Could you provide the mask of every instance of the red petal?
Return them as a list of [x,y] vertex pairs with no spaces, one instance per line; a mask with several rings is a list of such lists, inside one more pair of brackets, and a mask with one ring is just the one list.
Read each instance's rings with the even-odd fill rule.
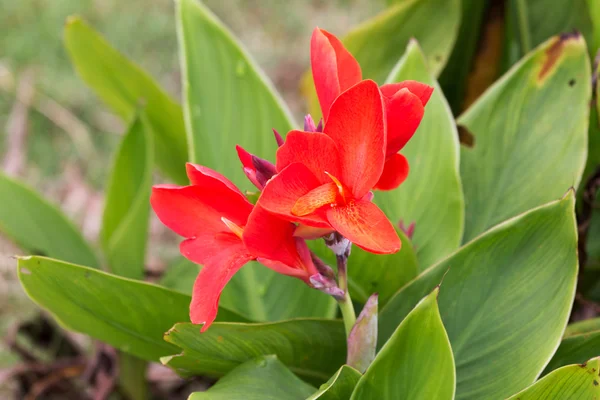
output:
[[[168,185],[164,186],[158,185],[153,187],[151,198],[151,204],[159,219],[168,227],[178,234],[185,237],[191,237],[216,234],[218,232],[229,231],[220,218],[224,217],[240,226],[244,226],[252,209],[252,204],[237,190],[232,190],[222,182],[214,178],[204,175],[206,183],[198,186],[175,187]],[[215,180],[210,184],[206,184],[210,179]]]
[[194,185],[200,186],[205,190],[209,191],[214,190],[223,190],[225,187],[241,196],[245,198],[242,192],[227,178],[218,172],[207,167],[187,162],[186,167],[187,174],[191,184]]
[[389,254],[397,252],[401,246],[400,240],[393,226],[386,216],[375,204],[365,201],[359,201],[345,206],[334,207],[327,210],[327,217],[332,226],[342,235],[358,246],[370,252],[378,254]]
[[[202,242],[196,239],[191,239],[182,243],[182,249],[188,247],[195,247],[194,252],[212,252],[212,257],[205,263],[194,284],[190,309],[190,318],[193,324],[204,324],[200,332],[205,332],[217,316],[218,304],[221,293],[227,283],[240,268],[254,257],[248,253],[240,239],[232,235],[227,238],[222,238],[217,242]],[[214,250],[216,245],[218,250]]]
[[418,97],[407,89],[400,89],[389,101],[387,105],[387,157],[400,151],[412,137],[417,129],[423,117],[424,111],[423,105]]
[[386,84],[380,87],[382,93],[386,98],[391,99],[399,90],[404,88],[408,89],[411,93],[415,94],[420,100],[423,106],[425,106],[429,100],[434,89],[433,87],[423,83],[416,81],[411,80],[408,80],[397,83]]
[[392,190],[396,188],[405,181],[409,173],[409,165],[407,160],[401,153],[396,153],[385,161],[384,170],[375,188],[379,190]]
[[298,242],[304,243],[302,240],[294,237],[295,225],[272,214],[257,205],[254,209],[249,218],[248,223],[244,230],[243,236],[243,240],[248,250],[257,257],[277,261],[301,272],[296,271],[292,274],[286,271],[285,275],[301,276],[305,276],[307,281],[310,276],[317,272],[308,254],[308,264],[305,255],[299,253]]
[[317,187],[298,199],[291,211],[293,215],[300,216],[310,215],[323,206],[336,202],[338,194],[338,187],[334,182],[330,182]]
[[303,163],[322,184],[331,181],[325,172],[338,176],[339,170],[340,165],[339,160],[338,149],[334,141],[328,136],[322,133],[315,133],[299,131],[290,131],[286,137],[285,144],[280,147],[277,151],[277,157],[276,167],[279,172],[289,165],[296,162]]
[[383,100],[377,84],[371,80],[365,80],[349,89],[340,95],[331,106],[330,117],[325,124],[324,132],[333,139],[339,150],[341,174],[336,175],[352,192],[355,198],[361,198],[374,187],[382,173],[385,157],[386,142]]
[[297,222],[301,222],[311,226],[325,227],[329,226],[326,220],[321,216],[315,213],[310,215],[300,217],[292,214],[292,209],[298,200],[313,189],[320,186],[320,182],[305,165],[298,163],[293,163],[286,167],[269,181],[262,192],[257,205],[259,205],[268,211],[281,217],[289,221]]
[[344,47],[340,40],[330,33],[317,27],[313,32],[311,43],[311,62],[313,77],[324,120],[327,120],[330,106],[339,94],[362,80],[362,76],[360,66],[354,58]]

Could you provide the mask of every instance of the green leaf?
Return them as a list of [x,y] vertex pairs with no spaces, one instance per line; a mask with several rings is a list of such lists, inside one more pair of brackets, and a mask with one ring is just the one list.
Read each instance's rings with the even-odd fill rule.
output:
[[581,334],[590,332],[600,330],[600,318],[594,318],[586,320],[581,321],[571,324],[569,324],[565,330],[564,335],[565,338],[568,337]]
[[571,335],[563,339],[555,353],[545,369],[544,375],[558,368],[569,364],[584,363],[589,359],[600,354],[600,330],[586,332],[581,334]]
[[[348,260],[348,276],[350,290],[353,300],[364,304],[372,293],[379,293],[379,305],[383,306],[396,291],[417,276],[418,271],[416,254],[412,243],[401,230],[396,229],[402,243],[401,250],[395,254],[385,255],[373,254],[354,246],[351,251],[351,255]],[[336,265],[335,256],[322,240],[309,242],[310,249],[331,267]]]
[[381,350],[365,374],[359,381],[352,395],[352,399],[360,400],[379,399],[396,399],[427,400],[431,399],[450,400],[454,399],[456,380],[455,367],[451,347],[437,305],[438,287],[433,292],[422,300],[405,318]]
[[574,297],[578,267],[577,250],[577,232],[574,214],[574,194],[572,189],[564,198],[540,207],[500,224],[463,247],[455,253],[427,270],[397,293],[380,312],[379,343],[383,343],[418,301],[443,280],[442,288],[438,301],[441,315],[452,346],[457,372],[457,399],[479,399],[504,398],[530,385],[543,369],[559,344],[569,316]]
[[540,399],[549,400],[561,400],[565,399],[574,400],[587,400],[600,398],[600,379],[599,375],[600,365],[599,359],[596,358],[586,363],[579,365],[569,365],[554,371],[526,389],[509,398],[508,400],[536,400]]
[[343,38],[343,42],[360,64],[363,72],[363,78],[370,78],[382,83],[388,75],[401,56],[401,49],[405,49],[411,38],[415,38],[421,45],[427,57],[432,73],[437,76],[442,70],[448,59],[456,38],[459,26],[461,9],[459,0],[405,0],[388,8],[380,14],[358,26]]
[[133,122],[126,133],[116,154],[111,173],[108,181],[102,228],[100,235],[104,250],[108,260],[110,271],[117,275],[135,279],[143,279],[145,266],[144,262],[147,242],[150,205],[149,200],[152,184],[153,149],[151,132],[145,117],[140,115]]
[[185,172],[185,163],[188,159],[185,129],[181,107],[143,70],[116,50],[97,32],[78,17],[68,17],[65,29],[65,45],[74,66],[81,77],[111,109],[128,124],[136,114],[140,104],[144,104],[150,126],[154,134],[155,152],[155,161],[161,171],[178,183],[183,184],[188,182]]
[[[175,323],[189,320],[188,312],[191,297],[150,284],[119,277],[93,269],[42,257],[26,257],[18,259],[18,273],[22,286],[33,301],[50,312],[62,326],[68,329],[87,334],[119,349],[148,361],[158,361],[160,357],[176,353],[178,348],[163,341],[163,334]],[[225,309],[219,309],[218,320],[240,321],[244,319]]]
[[387,82],[396,82],[404,80],[416,80],[434,86],[434,92],[425,109],[425,115],[415,135],[402,151],[409,161],[411,171],[406,181],[398,188],[392,191],[375,193],[375,201],[394,222],[401,220],[407,225],[415,221],[414,235],[412,240],[416,248],[420,270],[424,269],[459,247],[463,231],[464,203],[459,173],[459,143],[453,116],[438,84],[428,71],[425,58],[416,41],[411,41],[404,56],[398,63],[388,78]]
[[345,400],[349,399],[362,374],[361,374],[353,368],[347,365],[343,365],[327,382],[320,387],[318,391],[313,394],[305,400]]
[[193,393],[187,400],[229,400],[233,399],[280,400],[303,400],[312,393],[315,389],[298,378],[289,370],[273,354],[248,361],[233,370],[206,391]]
[[235,151],[236,143],[260,157],[273,159],[277,146],[272,134],[273,127],[283,134],[293,127],[292,117],[281,99],[264,74],[228,29],[201,3],[195,0],[177,0],[178,36],[181,56],[184,99],[184,111],[190,149],[190,160],[212,168],[227,176],[236,184],[249,185]]
[[164,358],[163,363],[173,368],[178,372],[185,375],[202,375],[216,377],[222,376],[244,362],[260,356],[275,354],[290,370],[306,380],[318,383],[325,381],[344,363],[346,350],[345,333],[342,321],[338,320],[310,319],[296,319],[271,323],[214,323],[205,333],[199,334],[200,326],[189,323],[178,323],[164,336],[166,341],[180,347],[183,351],[181,355]]
[[591,19],[592,25],[593,39],[590,43],[592,54],[600,48],[600,3],[595,0],[586,0],[589,8],[589,14]]
[[592,22],[590,18],[590,12],[587,5],[588,0],[554,0],[550,3],[546,0],[508,0],[507,5],[507,16],[503,62],[503,70],[506,70],[535,47],[547,40],[551,36],[574,31],[582,32],[587,42],[592,44]]
[[554,37],[531,53],[494,85],[457,120],[473,136],[473,147],[461,146],[461,176],[465,195],[466,213],[464,241],[470,240],[499,222],[559,197],[570,187],[575,187],[579,184],[585,163],[590,99],[590,68],[584,40],[580,36]]
[[20,183],[0,173],[0,197],[2,201],[0,208],[0,231],[12,240],[26,252],[60,258],[72,262],[85,264],[95,268],[99,268],[99,263],[94,252],[78,230],[58,208],[48,202],[31,189]]

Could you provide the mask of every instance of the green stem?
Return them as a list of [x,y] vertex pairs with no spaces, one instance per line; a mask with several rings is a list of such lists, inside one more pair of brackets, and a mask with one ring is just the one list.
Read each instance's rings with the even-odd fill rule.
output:
[[338,287],[344,291],[344,296],[342,299],[338,299],[338,303],[343,317],[347,338],[356,321],[356,316],[354,308],[348,288],[347,269],[347,255],[339,255],[336,256],[338,268]]
[[531,38],[530,36],[527,12],[527,6],[525,0],[516,0],[517,16],[520,34],[520,39],[522,50],[522,55],[527,54],[531,49]]

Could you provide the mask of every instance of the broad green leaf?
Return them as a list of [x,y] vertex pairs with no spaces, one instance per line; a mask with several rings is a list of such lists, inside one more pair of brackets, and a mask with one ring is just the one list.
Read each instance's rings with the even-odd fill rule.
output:
[[504,222],[467,244],[452,255],[428,269],[398,292],[380,312],[379,343],[384,343],[416,303],[444,279],[438,301],[441,315],[452,346],[457,372],[457,399],[486,399],[504,398],[530,385],[543,369],[559,344],[569,316],[574,297],[577,272],[577,233],[574,212],[574,194],[572,189],[562,200],[552,202]]
[[58,208],[48,202],[31,189],[20,183],[0,173],[0,197],[2,201],[0,205],[0,231],[12,240],[26,252],[54,257],[72,262],[85,264],[98,269],[99,264],[95,254],[78,230]]
[[458,123],[474,137],[472,147],[461,146],[461,175],[465,195],[466,213],[464,241],[470,240],[499,222],[559,197],[570,187],[578,187],[586,160],[590,97],[590,68],[584,40],[581,36],[553,37],[532,52],[487,91],[458,119]]
[[310,319],[296,319],[270,323],[214,323],[205,333],[199,334],[200,326],[189,323],[179,323],[166,333],[165,340],[181,348],[183,352],[179,355],[163,358],[163,363],[173,368],[178,372],[185,375],[195,374],[216,377],[222,376],[241,364],[256,357],[272,354],[276,355],[290,370],[306,380],[319,383],[325,381],[344,363],[346,348],[344,327],[341,320]]
[[480,33],[482,30],[482,22],[489,4],[490,0],[461,0],[461,21],[456,42],[448,61],[439,78],[439,82],[448,101],[454,113],[458,114],[461,109],[465,95],[468,75],[473,70],[473,61],[478,45],[481,39]]
[[416,400],[424,399],[449,400],[454,399],[456,380],[455,367],[451,347],[437,305],[438,287],[433,292],[422,300],[405,318],[382,348],[369,368],[359,381],[352,395],[353,400],[407,399]]
[[81,77],[110,108],[126,122],[130,122],[136,114],[140,104],[144,105],[154,137],[156,163],[162,172],[178,183],[185,185],[188,181],[185,174],[185,163],[188,159],[185,129],[181,107],[143,70],[116,50],[97,32],[78,17],[69,17],[65,27],[65,45],[74,66]]
[[133,122],[126,133],[116,154],[111,173],[108,181],[103,220],[102,230],[100,236],[108,260],[110,271],[114,274],[134,279],[144,279],[144,264],[148,231],[150,205],[149,200],[152,183],[153,150],[151,133],[145,115],[140,115]]
[[[43,257],[27,257],[18,259],[18,273],[22,286],[33,301],[50,312],[62,326],[68,329],[83,333],[109,344],[123,351],[149,361],[158,361],[160,357],[176,353],[178,348],[163,341],[163,334],[175,323],[189,320],[188,312],[191,299],[189,296],[150,284],[119,277],[93,269]],[[240,321],[244,319],[225,309],[219,309],[218,320]]]
[[178,35],[181,58],[185,118],[189,144],[190,160],[217,170],[239,185],[248,184],[235,150],[236,143],[250,152],[264,158],[273,159],[277,148],[272,132],[273,127],[283,134],[292,128],[293,122],[290,113],[268,79],[233,35],[203,4],[195,0],[177,0]]
[[242,399],[253,400],[303,400],[315,390],[314,388],[298,378],[273,355],[267,355],[248,361],[234,369],[206,391],[193,393],[187,400],[223,400]]
[[588,400],[600,398],[600,378],[599,374],[600,366],[600,362],[598,357],[583,364],[577,365],[569,365],[552,372],[526,389],[509,398],[508,400],[561,400],[565,399],[574,400]]
[[396,82],[404,80],[417,80],[431,85],[435,88],[432,96],[425,108],[425,115],[417,131],[411,140],[401,152],[409,160],[410,170],[408,178],[400,187],[392,191],[376,192],[375,201],[394,223],[401,220],[407,225],[415,221],[415,228],[412,240],[416,248],[420,271],[423,270],[459,247],[463,231],[464,203],[459,173],[459,151],[458,136],[451,111],[438,84],[428,71],[425,58],[416,41],[411,41],[404,56],[398,63],[388,78],[386,82]]
[[577,31],[582,33],[588,42],[592,44],[592,23],[587,3],[589,0],[538,0],[507,0],[507,17],[505,37],[503,69],[504,71],[514,64],[522,57],[534,48],[554,35]]
[[[455,42],[459,27],[461,9],[460,0],[400,0],[379,14],[359,25],[341,39],[346,47],[358,61],[362,69],[364,79],[373,79],[382,85],[402,55],[402,52],[413,38],[420,43],[425,54],[431,71],[435,76],[439,75],[447,62]],[[311,74],[307,73],[302,80],[301,89],[309,104],[311,113],[317,121],[321,115]]]
[[591,319],[579,321],[575,323],[569,324],[565,330],[564,335],[565,338],[572,336],[595,331],[600,331],[600,318],[593,318]]
[[349,399],[362,374],[353,368],[347,365],[343,365],[330,379],[319,388],[320,389],[305,400],[345,400]]
[[[354,246],[348,261],[348,276],[351,295],[353,300],[364,304],[372,293],[379,293],[379,305],[383,306],[397,290],[416,277],[418,271],[416,254],[412,243],[401,230],[397,229],[402,245],[401,250],[395,254],[385,255],[373,254]],[[335,256],[322,240],[308,242],[311,250],[321,258],[327,265],[336,266]]]
[[583,363],[592,357],[597,357],[600,353],[600,330],[596,330],[580,334],[572,335],[564,338],[550,361],[544,370],[544,375],[560,367],[570,364]]

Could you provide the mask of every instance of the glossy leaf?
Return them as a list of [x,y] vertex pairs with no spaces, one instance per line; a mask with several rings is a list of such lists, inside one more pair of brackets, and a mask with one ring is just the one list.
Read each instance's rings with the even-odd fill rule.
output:
[[558,348],[550,361],[546,367],[544,375],[558,368],[569,364],[584,363],[592,357],[597,357],[600,353],[600,330],[595,330],[584,333],[567,336],[561,342]]
[[592,43],[592,22],[590,18],[590,11],[587,4],[588,0],[552,0],[551,4],[546,0],[508,0],[507,5],[507,17],[505,38],[503,70],[507,69],[514,64],[528,52],[554,35],[578,31],[582,33],[588,43]]
[[401,152],[409,160],[410,170],[408,178],[398,189],[387,192],[376,192],[374,200],[394,222],[402,220],[405,225],[415,222],[414,235],[412,239],[417,252],[420,271],[424,269],[459,247],[463,231],[464,203],[459,173],[459,145],[454,118],[439,86],[428,71],[426,61],[416,42],[411,41],[405,54],[388,78],[388,82],[396,82],[409,79],[423,82],[431,85],[435,88],[431,98],[425,108],[424,117],[417,131],[411,140]]
[[330,379],[319,388],[320,389],[305,400],[345,400],[349,399],[357,383],[362,375],[353,368],[347,365],[343,365]]
[[305,400],[315,389],[298,378],[279,361],[276,356],[268,355],[248,361],[234,369],[206,391],[193,393],[187,400],[230,400],[234,399],[261,400]]
[[526,389],[509,398],[508,400],[536,400],[540,399],[549,400],[561,400],[565,399],[574,400],[583,400],[596,399],[600,397],[600,360],[596,358],[580,365],[569,365],[554,371]]
[[574,213],[574,192],[570,191],[563,199],[549,203],[500,224],[466,245],[452,255],[428,269],[398,292],[380,312],[379,343],[383,343],[418,301],[443,280],[439,301],[439,309],[452,346],[457,372],[457,399],[505,398],[533,383],[557,348],[566,325],[574,298],[577,272],[577,234]]
[[182,66],[183,91],[186,126],[190,147],[190,160],[216,170],[230,178],[234,183],[250,187],[235,150],[236,143],[259,157],[273,160],[277,146],[272,133],[273,127],[283,134],[292,128],[293,122],[288,110],[268,79],[228,29],[201,3],[195,0],[177,0],[178,35]]
[[342,321],[318,319],[297,319],[270,323],[214,323],[205,333],[199,334],[200,326],[189,323],[179,323],[166,333],[164,340],[181,348],[181,355],[163,358],[163,363],[184,375],[203,375],[215,377],[222,376],[241,364],[256,357],[273,354],[294,373],[306,380],[318,383],[325,381],[344,363],[346,348],[344,327]]
[[564,333],[564,338],[585,333],[596,331],[600,331],[600,318],[594,318],[580,321],[568,325]]
[[103,219],[102,231],[100,235],[104,250],[108,260],[110,271],[117,275],[134,279],[142,279],[144,275],[144,264],[148,231],[150,205],[149,200],[152,183],[153,148],[150,128],[144,115],[140,115],[133,122],[125,135],[117,152],[108,182]]
[[110,108],[126,122],[130,122],[136,114],[139,106],[143,104],[148,117],[148,121],[154,135],[156,165],[170,178],[180,184],[187,184],[184,165],[188,158],[182,109],[147,73],[116,50],[97,32],[78,17],[69,17],[65,27],[65,44],[71,60],[80,76]]
[[[33,301],[50,312],[62,326],[68,329],[83,333],[109,344],[123,351],[149,361],[158,361],[160,357],[176,353],[178,348],[163,341],[163,334],[175,323],[189,320],[188,312],[191,299],[189,296],[150,284],[119,277],[89,268],[43,257],[25,257],[18,260],[19,278],[24,289]],[[240,321],[244,319],[225,309],[220,309],[217,320]]]
[[[418,271],[416,254],[413,245],[403,232],[396,229],[402,243],[401,251],[388,255],[381,255],[370,253],[355,246],[351,250],[351,255],[348,260],[348,276],[351,295],[354,301],[365,303],[371,294],[378,293],[379,297],[378,302],[381,308],[396,291],[417,276]],[[330,266],[336,266],[335,256],[322,240],[308,242],[311,250]]]
[[590,96],[590,68],[584,40],[579,35],[560,38],[556,37],[546,42],[531,53],[495,84],[459,118],[458,122],[473,139],[472,147],[461,146],[461,175],[465,195],[466,213],[464,241],[470,240],[492,226],[527,210],[561,196],[570,187],[578,187],[585,164]]
[[358,383],[352,396],[352,400],[387,399],[396,399],[427,400],[431,399],[450,400],[454,399],[456,380],[454,361],[449,341],[437,306],[438,288],[426,297],[409,313],[379,352],[372,364]]
[[595,0],[586,0],[589,8],[589,13],[592,23],[593,41],[589,43],[593,54],[600,49],[600,3]]
[[0,197],[2,201],[0,207],[0,231],[26,252],[60,258],[71,262],[82,263],[95,268],[100,267],[94,252],[78,230],[58,208],[48,202],[30,188],[0,173]]

